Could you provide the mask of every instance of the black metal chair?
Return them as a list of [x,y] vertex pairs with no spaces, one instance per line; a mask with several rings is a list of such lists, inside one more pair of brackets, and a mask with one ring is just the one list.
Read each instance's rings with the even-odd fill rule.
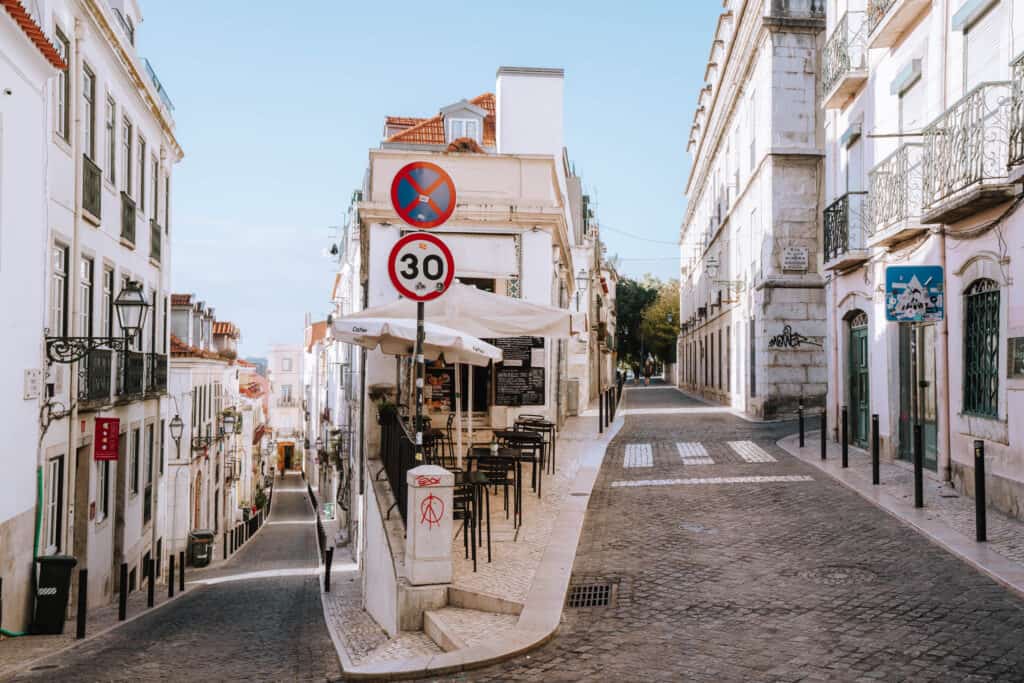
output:
[[518,451],[520,461],[531,463],[531,486],[541,497],[542,489],[542,470],[544,466],[544,436],[540,433],[523,429],[515,429],[511,430],[499,430],[494,433],[496,438],[501,444]]
[[[502,486],[504,497],[504,509],[506,513],[506,520],[510,516],[509,502],[509,490],[511,486],[513,493],[513,505],[518,511],[517,491],[515,477],[516,468],[514,459],[500,456],[483,456],[475,458],[476,471],[483,473],[487,479],[488,485],[495,489]],[[518,516],[515,523],[518,525]]]
[[473,572],[477,571],[476,517],[475,512],[476,503],[475,486],[470,483],[456,483],[453,492],[453,520],[462,521],[461,531],[464,541],[464,548],[466,560],[472,555],[473,565]]
[[554,423],[546,420],[539,416],[529,415],[521,415],[517,420],[514,428],[522,430],[539,432],[544,435],[544,446],[545,448],[544,459],[547,466],[544,471],[556,472],[555,451],[555,446],[557,437],[556,432],[556,427]]

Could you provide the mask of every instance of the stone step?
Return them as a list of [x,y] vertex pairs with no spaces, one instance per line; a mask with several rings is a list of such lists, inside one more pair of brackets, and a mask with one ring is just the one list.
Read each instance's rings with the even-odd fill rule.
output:
[[447,652],[465,648],[487,640],[491,640],[514,627],[519,617],[512,614],[505,614],[455,607],[447,607],[437,610],[429,610],[424,613],[424,633],[441,649]]

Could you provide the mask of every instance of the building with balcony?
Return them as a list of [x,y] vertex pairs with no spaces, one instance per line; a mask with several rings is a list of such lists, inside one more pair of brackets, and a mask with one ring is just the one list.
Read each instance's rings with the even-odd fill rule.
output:
[[216,321],[215,310],[191,294],[172,294],[170,329],[171,353],[169,387],[172,415],[182,420],[182,438],[173,445],[168,468],[168,548],[171,552],[185,550],[190,532],[199,529],[215,531],[215,543],[219,549],[223,532],[242,517],[240,504],[252,502],[252,493],[239,485],[244,466],[250,466],[252,436],[258,416],[252,412],[252,400],[239,387],[240,368],[233,345],[241,335],[233,323]]
[[728,1],[715,29],[706,74],[707,85],[700,91],[687,149],[694,158],[686,189],[688,203],[680,232],[680,326],[677,383],[684,390],[755,416],[769,418],[795,412],[801,399],[805,405],[821,405],[826,391],[825,360],[825,303],[819,253],[838,247],[820,240],[823,141],[820,130],[820,100],[825,84],[818,68],[825,24],[822,0],[746,2]]
[[[11,457],[17,459],[15,492],[0,491],[0,521],[22,519],[28,507],[42,516],[37,537],[26,544],[0,528],[0,569],[5,577],[3,598],[12,608],[5,611],[3,628],[24,629],[34,545],[40,555],[67,554],[89,571],[88,606],[106,604],[119,588],[119,565],[128,564],[128,589],[142,589],[147,562],[166,558],[163,520],[164,450],[169,401],[167,396],[170,197],[172,167],[182,158],[169,99],[136,48],[134,38],[143,22],[136,0],[50,0],[46,2],[6,2],[0,10],[5,91],[0,108],[5,124],[0,154],[17,156],[5,167],[19,172],[3,174],[2,273],[14,315],[6,386],[18,389],[18,405],[10,407]],[[128,342],[115,303],[122,292],[140,292],[146,306],[142,327]],[[116,460],[95,460],[96,418],[116,418],[119,447]]]
[[[1024,409],[1024,343],[1024,317],[1013,303],[1019,265],[1012,258],[1024,245],[1019,207],[1024,158],[1024,61],[1024,8],[1010,0],[834,0],[828,3],[828,45],[847,34],[846,17],[863,16],[856,70],[825,50],[821,73],[856,71],[843,98],[822,97],[826,151],[824,230],[829,371],[828,415],[834,440],[842,409],[848,410],[848,441],[866,448],[870,441],[871,415],[878,415],[882,457],[912,461],[914,424],[922,425],[925,471],[969,494],[973,489],[973,440],[983,440],[991,464],[987,466],[989,500],[1005,511],[1024,517],[1024,427],[1015,427],[1008,417]],[[944,270],[943,319],[914,325],[886,321],[886,269],[906,265],[937,266]]]
[[309,471],[306,452],[305,412],[306,408],[303,391],[303,346],[296,344],[274,344],[268,355],[268,372],[270,384],[270,408],[268,423],[276,454],[275,471],[280,472],[287,470]]
[[2,431],[4,446],[0,461],[4,475],[0,480],[0,576],[4,577],[0,601],[4,606],[0,628],[18,632],[25,630],[31,615],[31,579],[36,513],[41,503],[37,490],[39,415],[45,389],[40,332],[47,324],[44,291],[48,234],[46,217],[47,187],[45,179],[46,156],[38,151],[47,147],[51,136],[49,120],[49,90],[67,64],[52,41],[33,34],[31,24],[41,25],[41,17],[33,16],[21,4],[8,4],[0,8],[0,81],[9,93],[0,97],[0,117],[5,125],[0,133],[0,168],[18,170],[0,174],[0,290],[8,294],[3,307],[8,318],[4,345],[5,359],[0,370],[0,386],[7,388],[0,400],[4,417]]

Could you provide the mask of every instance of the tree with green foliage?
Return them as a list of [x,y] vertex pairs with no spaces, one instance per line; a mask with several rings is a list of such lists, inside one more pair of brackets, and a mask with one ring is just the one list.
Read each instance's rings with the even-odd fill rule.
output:
[[674,279],[660,285],[657,291],[655,300],[643,310],[640,329],[644,344],[645,352],[649,353],[662,363],[674,363],[676,359],[676,350],[679,325],[679,283]]
[[616,314],[618,360],[630,367],[638,367],[642,361],[642,344],[640,328],[644,310],[656,300],[661,282],[647,274],[641,281],[623,277],[619,280],[616,289]]

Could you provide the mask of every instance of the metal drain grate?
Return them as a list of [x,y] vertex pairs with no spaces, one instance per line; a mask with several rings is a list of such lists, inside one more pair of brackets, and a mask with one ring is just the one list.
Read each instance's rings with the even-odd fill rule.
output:
[[570,586],[570,591],[568,596],[567,607],[572,608],[604,607],[611,605],[613,590],[613,585],[608,583],[601,584],[583,584]]

